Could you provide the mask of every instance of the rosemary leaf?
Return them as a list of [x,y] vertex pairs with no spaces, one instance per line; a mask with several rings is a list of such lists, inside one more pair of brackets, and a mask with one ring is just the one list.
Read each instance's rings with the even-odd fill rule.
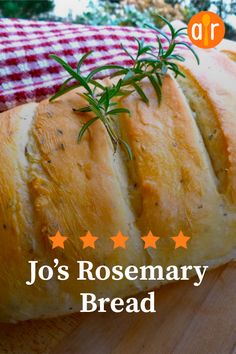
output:
[[125,108],[117,108],[112,110],[106,113],[109,115],[113,115],[121,113],[126,113],[130,115],[131,115],[130,110]]
[[77,65],[77,73],[80,73],[80,69],[82,65],[89,55],[91,55],[93,51],[90,51],[86,53],[82,56]]
[[132,85],[135,89],[137,93],[138,93],[144,103],[145,102],[147,105],[149,102],[149,101],[146,95],[143,90],[139,85],[134,82],[133,81]]
[[131,148],[130,147],[128,143],[127,145],[127,142],[121,139],[120,140],[120,144],[122,144],[125,148],[128,154],[130,160],[134,159],[133,158],[133,156]]
[[148,77],[154,89],[159,100],[158,101],[159,106],[161,101],[162,95],[162,93],[161,88],[159,84],[157,79],[152,75],[148,76]]
[[79,133],[78,138],[78,142],[80,142],[84,134],[87,130],[93,123],[99,119],[98,117],[93,117],[95,118],[92,118],[87,122],[83,125]]
[[56,60],[71,76],[78,81],[79,81],[79,83],[85,87],[87,91],[92,93],[90,88],[86,81],[83,78],[83,77],[73,70],[73,68],[62,59],[57,56],[53,54],[51,54],[50,57]]
[[170,44],[170,39],[169,37],[165,32],[158,28],[154,26],[150,25],[145,25],[145,27],[149,28],[156,31],[158,33],[162,35],[160,36],[163,36]]
[[187,47],[193,54],[198,64],[199,66],[200,64],[200,60],[197,54],[191,45],[185,42],[178,42],[178,45],[181,45]]
[[71,91],[72,90],[81,86],[81,84],[77,84],[75,85],[63,88],[60,88],[58,92],[51,97],[50,97],[49,101],[51,102],[63,95]]

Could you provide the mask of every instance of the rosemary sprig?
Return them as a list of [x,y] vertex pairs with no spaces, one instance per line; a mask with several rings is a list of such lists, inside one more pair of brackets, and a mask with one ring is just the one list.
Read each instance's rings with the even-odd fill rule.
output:
[[[163,17],[159,16],[168,27],[171,34],[170,37],[158,28],[149,25],[145,26],[156,32],[157,47],[156,47],[134,38],[137,43],[137,51],[134,57],[126,48],[121,45],[123,49],[130,58],[132,62],[131,67],[112,65],[107,65],[99,67],[91,71],[87,76],[82,74],[81,69],[85,61],[92,53],[91,51],[82,56],[77,65],[76,71],[67,63],[53,53],[50,57],[56,60],[70,75],[64,82],[59,90],[50,100],[51,101],[72,90],[79,87],[83,87],[84,91],[81,95],[86,102],[86,106],[73,110],[77,112],[92,112],[94,116],[84,124],[79,133],[78,138],[78,143],[89,127],[99,119],[105,127],[110,138],[115,152],[119,143],[126,151],[130,159],[132,159],[132,152],[128,144],[118,134],[115,123],[115,118],[121,113],[131,114],[127,108],[120,108],[118,104],[118,97],[127,95],[136,91],[142,101],[148,105],[149,101],[142,87],[142,81],[146,78],[149,80],[155,91],[159,105],[162,98],[162,85],[163,79],[168,71],[172,71],[176,77],[185,75],[179,69],[177,62],[182,62],[185,60],[183,56],[175,53],[176,48],[180,46],[185,46],[192,52],[199,65],[199,59],[193,48],[187,43],[178,40],[179,36],[187,35],[186,31],[186,27],[177,30]],[[111,74],[107,75],[111,78],[119,76],[120,78],[117,83],[107,87],[103,85],[100,81],[96,79],[97,74],[102,74],[106,70],[111,70]],[[162,46],[161,37],[165,38],[168,45],[166,49]],[[76,82],[72,86],[67,86],[72,80]]]

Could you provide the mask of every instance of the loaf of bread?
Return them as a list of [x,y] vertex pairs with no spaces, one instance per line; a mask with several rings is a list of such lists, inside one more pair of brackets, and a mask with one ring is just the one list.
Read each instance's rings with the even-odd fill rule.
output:
[[[198,67],[193,58],[186,52],[186,62],[180,65],[187,78],[176,79],[169,75],[164,79],[162,103],[159,108],[154,90],[148,82],[144,82],[144,89],[150,101],[149,106],[142,102],[135,93],[121,100],[120,104],[130,109],[132,117],[121,114],[117,128],[130,146],[135,157],[131,162],[123,151],[119,150],[114,154],[112,146],[103,125],[98,121],[89,128],[81,142],[77,142],[78,133],[81,127],[90,117],[89,113],[75,113],[71,108],[79,108],[84,104],[83,99],[78,95],[79,89],[62,97],[51,103],[47,100],[37,103],[29,103],[15,108],[0,115],[0,285],[0,320],[10,322],[38,318],[53,317],[78,311],[81,305],[80,292],[92,292],[100,296],[125,297],[143,290],[160,286],[159,282],[129,282],[125,280],[115,283],[111,280],[103,281],[76,281],[76,260],[90,260],[96,265],[160,265],[165,267],[171,264],[179,266],[183,264],[216,266],[227,262],[235,257],[236,252],[236,65],[232,60],[236,52],[227,56],[227,51],[222,49],[225,53],[215,50],[199,50],[201,63]],[[29,260],[37,260],[42,264],[53,264],[54,257],[70,267],[71,276],[67,281],[61,282],[54,278],[49,282],[38,280],[31,287],[24,284],[29,278]],[[68,237],[64,250],[57,248],[53,250],[48,236],[54,235],[57,230]],[[172,238],[181,230],[191,238],[187,249],[175,249]],[[114,250],[110,237],[116,235],[119,230],[129,237],[126,250],[119,248]],[[150,231],[159,238],[157,249],[144,249],[141,237]],[[82,243],[80,239],[88,230],[98,237],[95,250],[91,248],[82,249]]]

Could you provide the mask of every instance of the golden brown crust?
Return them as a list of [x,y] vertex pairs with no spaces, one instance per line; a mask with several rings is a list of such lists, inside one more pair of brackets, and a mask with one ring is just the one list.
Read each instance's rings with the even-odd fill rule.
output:
[[[178,82],[170,76],[166,76],[163,86],[163,99],[159,108],[154,92],[148,83],[143,84],[150,101],[149,107],[141,102],[135,93],[126,98],[120,103],[131,110],[132,118],[121,116],[118,129],[131,146],[135,159],[130,162],[120,149],[115,155],[105,130],[99,122],[90,127],[81,142],[77,144],[77,137],[82,124],[90,117],[86,114],[73,113],[72,108],[80,107],[82,98],[73,92],[50,104],[47,99],[38,104],[27,104],[0,115],[0,160],[2,165],[0,183],[1,196],[0,201],[1,244],[0,261],[1,271],[0,288],[0,320],[13,321],[35,318],[55,316],[80,310],[80,295],[81,290],[94,292],[99,296],[126,296],[155,285],[151,282],[145,283],[124,281],[113,284],[109,282],[75,282],[76,260],[91,260],[95,265],[104,264],[111,266],[115,264],[130,265],[159,264],[164,267],[169,264],[221,264],[236,246],[236,119],[235,84],[236,72],[235,65],[225,56],[214,51],[200,52],[202,66],[198,68],[189,57],[183,67],[187,78]],[[65,282],[51,281],[49,285],[38,281],[37,286],[27,287],[25,282],[29,275],[27,260],[38,259],[50,265],[55,256],[71,268],[71,278]],[[181,230],[192,237],[188,251],[182,250],[174,251],[174,245],[169,238]],[[63,252],[56,249],[52,252],[48,237],[58,230],[70,237]],[[82,250],[82,242],[78,239],[88,230],[100,238],[96,250]],[[120,231],[129,236],[128,250],[113,250],[110,237]],[[161,238],[157,250],[144,250],[141,237],[150,230]],[[222,169],[227,171],[227,175],[222,174]],[[208,141],[210,132],[214,136]],[[201,106],[206,114],[201,114]]]
[[231,60],[236,61],[236,42],[231,40],[225,39],[218,45],[217,49],[224,53],[224,54],[228,55],[228,56]]

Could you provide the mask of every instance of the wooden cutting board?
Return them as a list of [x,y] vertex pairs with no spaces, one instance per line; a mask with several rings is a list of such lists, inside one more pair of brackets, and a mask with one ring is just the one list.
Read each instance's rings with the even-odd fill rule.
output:
[[197,288],[192,285],[193,281],[183,282],[167,285],[156,291],[156,298],[158,310],[156,314],[116,314],[112,313],[100,314],[78,314],[53,320],[37,321],[31,321],[16,325],[0,325],[0,353],[25,354],[167,354],[236,354],[236,261],[208,273],[201,286]]

